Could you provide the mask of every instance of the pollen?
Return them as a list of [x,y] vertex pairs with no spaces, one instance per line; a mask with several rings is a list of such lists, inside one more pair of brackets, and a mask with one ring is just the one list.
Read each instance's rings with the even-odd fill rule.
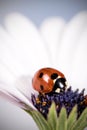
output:
[[36,98],[36,103],[39,104],[40,102],[39,98]]

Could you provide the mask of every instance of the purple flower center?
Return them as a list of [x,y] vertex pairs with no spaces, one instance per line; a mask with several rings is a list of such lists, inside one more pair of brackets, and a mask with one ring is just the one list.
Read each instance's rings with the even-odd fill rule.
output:
[[75,105],[77,105],[77,109],[78,117],[80,116],[83,111],[87,106],[87,104],[85,102],[86,98],[85,100],[84,92],[84,88],[79,94],[78,90],[79,91],[78,89],[75,91],[72,90],[70,86],[66,91],[58,93],[54,92],[49,93],[42,95],[44,94],[38,94],[37,98],[34,94],[31,95],[31,99],[33,104],[42,115],[46,118],[47,118],[47,115],[49,111],[50,105],[51,107],[52,102],[55,102],[56,107],[57,115],[59,115],[59,113],[62,107],[65,107],[67,112],[67,116],[69,115],[72,109]]

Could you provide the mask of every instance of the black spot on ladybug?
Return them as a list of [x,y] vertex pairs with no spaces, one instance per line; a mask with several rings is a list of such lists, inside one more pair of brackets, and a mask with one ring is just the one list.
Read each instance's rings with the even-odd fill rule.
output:
[[43,74],[43,72],[41,72],[39,76],[39,78],[42,78]]
[[58,76],[58,74],[57,73],[53,73],[51,76],[51,80],[52,78],[53,80],[57,78]]
[[42,85],[40,85],[40,89],[43,90],[44,90],[44,86]]

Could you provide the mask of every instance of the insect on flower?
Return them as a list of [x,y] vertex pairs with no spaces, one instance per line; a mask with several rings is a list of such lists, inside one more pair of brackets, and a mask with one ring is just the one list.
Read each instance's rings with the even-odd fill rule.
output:
[[49,109],[50,107],[53,101],[54,103],[55,101],[57,114],[58,116],[61,109],[63,106],[65,107],[67,111],[67,115],[69,115],[73,107],[77,104],[78,108],[78,117],[80,116],[82,112],[87,106],[87,96],[84,96],[84,89],[80,92],[82,93],[78,93],[78,89],[75,91],[72,90],[71,87],[67,88],[66,79],[64,75],[64,74],[57,70],[52,68],[43,68],[39,70],[35,73],[33,80],[32,78],[32,85],[35,90],[37,90],[38,94],[36,97],[34,94],[32,94],[31,99],[35,107],[42,113],[45,118],[47,118],[47,115],[49,111]]
[[[82,88],[86,88],[87,82],[86,78],[87,76],[87,27],[86,29],[87,23],[87,12],[82,12],[73,18],[70,22],[66,24],[64,20],[59,18],[55,18],[49,19],[42,24],[39,31],[30,20],[19,14],[12,14],[8,15],[5,19],[5,28],[0,27],[0,96],[13,103],[22,109],[28,112],[33,118],[39,127],[39,129],[49,130],[53,129],[56,130],[57,125],[56,121],[58,116],[58,120],[62,109],[64,107],[67,114],[59,120],[61,122],[62,119],[64,119],[62,123],[59,123],[60,125],[66,122],[64,118],[69,116],[74,106],[77,106],[76,111],[72,114],[76,114],[72,117],[76,117],[76,119],[69,118],[69,119],[75,121],[75,126],[77,120],[77,124],[79,119],[85,108],[87,108],[87,96]],[[80,122],[84,123],[84,129],[87,124],[87,109],[84,115],[84,120],[80,118]],[[57,69],[49,68],[43,68],[44,66],[50,67],[54,67]],[[50,109],[54,102],[55,108]],[[67,85],[67,80],[73,87]],[[79,128],[73,129],[71,125],[70,129],[74,130],[78,130]],[[39,70],[35,74],[32,80],[33,75],[36,70]],[[80,89],[75,90],[76,87]],[[61,72],[58,70],[62,70]],[[65,78],[64,73],[66,76]],[[68,118],[65,119],[68,120]],[[55,116],[55,121],[54,119]]]
[[59,71],[55,69],[51,68],[43,68],[39,70],[39,72],[38,70],[34,76],[33,81],[32,79],[32,84],[35,90],[37,90],[39,92],[45,94],[43,93],[48,93],[53,91],[56,92],[61,92],[65,91],[66,87],[67,87],[66,80],[65,76]]

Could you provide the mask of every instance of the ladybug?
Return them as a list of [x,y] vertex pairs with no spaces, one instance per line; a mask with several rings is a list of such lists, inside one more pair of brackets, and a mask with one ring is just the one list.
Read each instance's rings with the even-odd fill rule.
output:
[[33,80],[32,78],[32,84],[34,89],[40,93],[43,94],[53,92],[59,92],[57,93],[61,92],[64,92],[65,91],[67,86],[66,82],[66,78],[65,78],[64,74],[57,70],[53,68],[43,68],[39,70],[35,73]]

